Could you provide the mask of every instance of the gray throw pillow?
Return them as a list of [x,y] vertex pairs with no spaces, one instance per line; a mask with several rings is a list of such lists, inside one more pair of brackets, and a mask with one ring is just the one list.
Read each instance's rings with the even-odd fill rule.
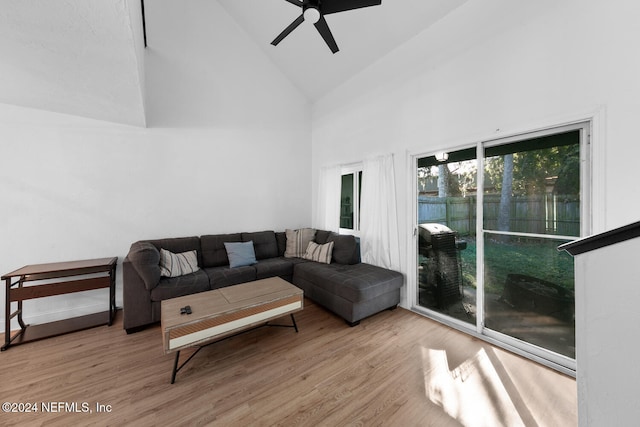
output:
[[253,241],[246,242],[226,242],[224,243],[229,261],[230,268],[253,265],[257,263]]
[[350,265],[359,263],[358,249],[358,245],[354,236],[350,235],[340,235],[334,234],[328,238],[328,242],[334,242],[333,253],[333,261],[338,264]]
[[316,233],[314,241],[319,244],[323,244],[327,243],[329,237],[333,234],[331,231],[321,230],[317,230]]

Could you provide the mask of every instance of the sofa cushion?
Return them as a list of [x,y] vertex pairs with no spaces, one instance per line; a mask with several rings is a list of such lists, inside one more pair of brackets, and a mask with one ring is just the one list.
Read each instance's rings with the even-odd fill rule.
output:
[[163,239],[149,240],[146,242],[152,243],[158,250],[165,249],[174,253],[181,253],[193,250],[197,251],[198,265],[202,265],[200,238],[196,236],[192,237],[168,238]]
[[309,244],[305,253],[302,258],[309,260],[327,264],[331,263],[334,244],[334,242],[331,242],[320,245],[312,241]]
[[379,296],[402,287],[403,283],[403,277],[401,273],[364,263],[352,265],[332,264],[323,264],[312,262],[295,264],[294,269],[293,284],[297,283],[298,279],[312,283],[328,292],[339,296],[354,303],[368,300]]
[[275,232],[271,231],[263,231],[261,232],[242,233],[242,239],[244,242],[253,241],[256,259],[259,260],[278,257],[278,247]]
[[316,233],[314,241],[319,244],[324,244],[328,242],[328,240],[329,236],[333,234],[332,232],[324,230],[317,230]]
[[256,268],[253,266],[244,266],[235,268],[231,268],[227,266],[219,266],[221,267],[206,268],[205,271],[208,276],[211,289],[215,289],[223,287],[256,280]]
[[160,301],[181,296],[188,295],[209,290],[210,288],[209,279],[206,273],[202,270],[199,270],[193,273],[171,278],[161,278],[158,285],[153,289],[151,291],[150,295],[151,301]]
[[161,276],[168,277],[176,277],[192,273],[198,270],[197,252],[194,250],[175,254],[165,249],[160,249],[160,268]]
[[161,276],[159,263],[160,259],[160,251],[150,242],[139,241],[132,244],[129,252],[127,256],[135,270],[142,279],[147,290],[151,290],[157,286]]
[[293,273],[294,260],[281,257],[276,258],[272,258],[261,260],[256,264],[254,266],[256,270],[256,278],[261,279],[278,276],[287,280],[291,280]]
[[284,232],[276,232],[275,234],[277,243],[278,253],[278,257],[283,257],[286,250],[286,233]]
[[237,233],[233,234],[205,235],[200,238],[202,250],[202,266],[206,268],[229,265],[229,262],[226,249],[224,243],[227,242],[242,242],[242,238],[241,233]]
[[224,243],[229,261],[229,267],[234,268],[252,265],[257,262],[253,241],[249,241],[247,242],[226,242]]
[[334,242],[332,261],[339,264],[345,264],[350,265],[360,263],[359,248],[358,243],[355,237],[351,235],[344,235],[332,234],[327,241],[330,242]]
[[286,250],[284,256],[288,258],[297,257],[302,257],[305,253],[308,246],[309,242],[314,240],[316,230],[311,228],[302,228],[304,229],[292,230],[289,229],[285,230],[287,242],[286,243]]

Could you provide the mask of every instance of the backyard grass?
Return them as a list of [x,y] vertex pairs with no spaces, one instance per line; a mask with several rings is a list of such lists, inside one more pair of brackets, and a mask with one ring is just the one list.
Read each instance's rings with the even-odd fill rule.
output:
[[[487,239],[485,243],[485,292],[501,294],[504,288],[507,275],[513,273],[530,276],[557,284],[573,291],[574,285],[574,269],[573,258],[565,252],[558,252],[556,247],[565,241],[515,238],[511,237],[506,242],[495,239]],[[461,251],[464,286],[476,287],[476,241],[474,237],[466,236],[461,238],[467,241],[467,248]]]

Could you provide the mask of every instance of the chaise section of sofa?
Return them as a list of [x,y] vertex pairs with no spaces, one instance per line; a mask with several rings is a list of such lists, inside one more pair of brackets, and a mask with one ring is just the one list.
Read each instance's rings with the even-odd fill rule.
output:
[[332,262],[328,264],[312,262],[295,264],[294,269],[293,283],[304,291],[305,296],[334,312],[341,317],[351,326],[359,324],[360,320],[384,310],[395,308],[400,300],[400,290],[404,283],[404,279],[401,273],[391,270],[360,262],[359,242],[352,236],[344,236],[331,233],[326,236],[316,236],[317,240],[329,242],[334,242]]
[[386,309],[394,309],[400,301],[400,290],[403,284],[403,277],[400,273],[364,263],[353,265],[303,263],[295,266],[294,275],[294,283],[304,291],[305,296],[329,309],[340,316],[351,326],[355,326],[363,319]]

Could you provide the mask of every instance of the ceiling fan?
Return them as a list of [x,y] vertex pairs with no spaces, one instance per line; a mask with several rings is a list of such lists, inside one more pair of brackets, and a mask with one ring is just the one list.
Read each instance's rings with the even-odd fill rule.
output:
[[381,5],[382,0],[285,0],[301,8],[303,13],[279,34],[270,44],[276,46],[287,36],[305,20],[312,22],[326,43],[334,54],[339,51],[339,49],[324,17],[324,15],[372,6]]

